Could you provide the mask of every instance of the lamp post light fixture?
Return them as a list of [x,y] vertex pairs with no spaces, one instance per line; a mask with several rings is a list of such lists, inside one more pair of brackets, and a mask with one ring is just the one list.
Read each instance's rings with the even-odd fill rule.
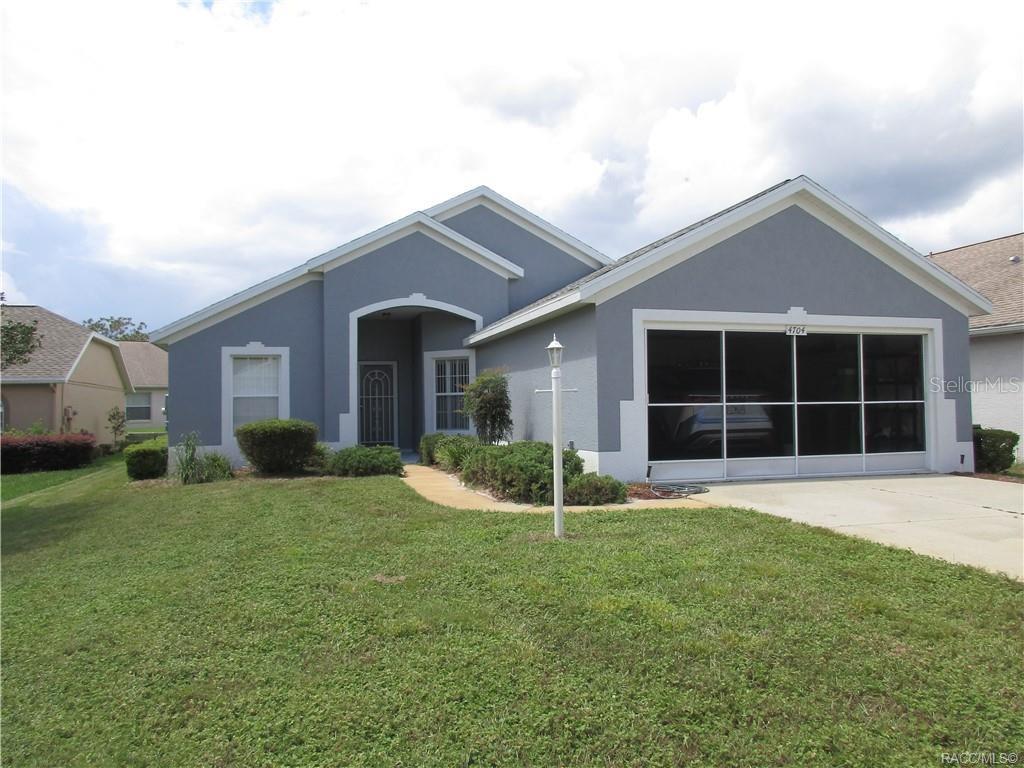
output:
[[556,538],[564,538],[563,481],[562,440],[562,405],[561,362],[564,349],[553,333],[553,340],[547,347],[551,369],[552,415],[553,480],[554,508],[554,534]]

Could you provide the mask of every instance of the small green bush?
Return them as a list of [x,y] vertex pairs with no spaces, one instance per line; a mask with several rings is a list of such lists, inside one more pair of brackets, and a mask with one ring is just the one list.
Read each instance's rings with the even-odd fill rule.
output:
[[202,479],[198,482],[213,482],[230,479],[234,476],[230,460],[227,456],[214,452],[203,454],[200,458],[200,474]]
[[975,456],[975,468],[976,472],[997,473],[1003,472],[1013,466],[1015,459],[1015,449],[1021,437],[1015,433],[1007,430],[983,428],[975,425],[973,432],[973,437]]
[[475,437],[467,435],[445,435],[436,443],[435,452],[436,463],[446,472],[459,472],[463,467],[465,460],[475,447],[479,445],[479,441]]
[[313,452],[306,464],[305,470],[310,474],[322,476],[330,474],[329,469],[329,464],[332,454],[332,449],[326,443],[317,443],[314,448]]
[[382,475],[402,475],[404,470],[399,450],[391,446],[380,445],[378,446],[354,446],[341,449],[332,455],[328,463],[329,473],[333,475],[355,477]]
[[462,481],[469,486],[481,488],[496,488],[497,466],[498,459],[508,452],[510,446],[502,445],[477,445],[470,452],[464,461],[461,474]]
[[420,439],[418,448],[419,456],[419,462],[424,465],[430,466],[436,463],[436,449],[439,442],[448,435],[442,433],[425,433]]
[[475,380],[464,387],[464,401],[463,412],[470,417],[475,427],[480,442],[487,444],[496,444],[511,437],[513,425],[507,377],[502,370],[490,369],[480,373]]
[[612,476],[593,473],[587,473],[574,477],[564,485],[564,500],[566,504],[592,506],[607,504],[620,504],[625,502],[627,497],[627,486]]
[[296,419],[270,419],[246,424],[234,430],[240,450],[248,461],[258,472],[266,474],[294,474],[303,470],[316,450],[317,427],[313,423]]
[[[538,504],[553,503],[553,491],[552,446],[547,443],[535,441],[520,441],[509,445],[476,447],[464,460],[462,480],[469,485],[488,488],[500,496],[514,501]],[[563,455],[563,483],[583,473],[583,461],[574,451],[564,450]]]
[[124,451],[125,463],[128,476],[134,480],[142,480],[162,477],[167,474],[168,458],[168,446],[166,436],[128,446]]

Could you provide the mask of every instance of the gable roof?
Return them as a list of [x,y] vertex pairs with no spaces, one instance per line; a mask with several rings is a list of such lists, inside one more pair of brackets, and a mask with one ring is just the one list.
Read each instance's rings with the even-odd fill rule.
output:
[[91,331],[80,324],[37,305],[4,305],[0,309],[4,320],[36,325],[37,335],[41,342],[39,348],[33,351],[28,361],[5,368],[2,373],[3,381],[9,383],[62,383],[69,380],[90,342],[94,341],[111,347],[116,364],[126,388],[130,388],[130,380],[117,342]]
[[150,333],[151,340],[160,343],[171,343],[311,280],[322,280],[322,274],[411,234],[420,233],[438,242],[465,257],[507,279],[521,279],[525,273],[521,267],[421,212],[416,212],[313,258],[300,265],[164,326]]
[[552,245],[564,251],[593,269],[597,269],[614,262],[609,257],[486,186],[479,186],[428,209],[424,213],[439,222],[443,222],[476,206],[483,206],[503,217]]
[[696,255],[717,242],[716,236],[728,236],[789,205],[798,204],[813,210],[815,216],[840,229],[863,247],[873,248],[872,252],[902,274],[967,314],[974,315],[989,311],[992,305],[983,295],[933,264],[923,256],[806,176],[801,176],[774,185],[742,201],[655,241],[499,320],[468,337],[466,342],[471,345],[502,336],[524,326],[531,325],[553,315],[567,312],[584,303],[597,303],[617,294],[667,268]]
[[120,341],[119,345],[130,379],[134,388],[168,388],[168,355],[167,351],[148,341]]
[[990,314],[970,318],[970,330],[973,335],[1003,332],[1024,331],[1024,232],[931,254],[929,258],[940,267],[954,275],[990,299],[994,307]]

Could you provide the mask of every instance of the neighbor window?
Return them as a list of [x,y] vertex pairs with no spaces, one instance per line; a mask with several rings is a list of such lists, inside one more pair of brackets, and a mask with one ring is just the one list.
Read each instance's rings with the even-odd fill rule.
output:
[[464,401],[464,388],[469,382],[469,359],[467,357],[435,359],[435,431],[460,431],[469,429],[469,418],[463,413]]
[[251,422],[279,417],[280,356],[236,356],[232,359],[233,387],[233,427],[235,428]]
[[148,421],[151,417],[151,398],[148,392],[136,393],[126,394],[126,419],[129,421]]

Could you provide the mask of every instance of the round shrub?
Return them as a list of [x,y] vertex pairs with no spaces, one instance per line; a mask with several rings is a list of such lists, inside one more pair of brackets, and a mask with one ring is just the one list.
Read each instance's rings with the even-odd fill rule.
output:
[[509,445],[476,445],[469,453],[463,463],[461,478],[464,483],[473,487],[488,488],[496,488],[497,466],[498,459],[509,451]]
[[236,429],[235,433],[240,450],[257,472],[268,474],[291,474],[301,472],[315,453],[317,438],[317,427],[313,423],[296,419],[270,419],[246,424]]
[[462,468],[467,457],[479,443],[476,438],[468,435],[445,435],[436,443],[435,452],[436,461],[445,472],[459,472]]
[[404,470],[399,450],[391,446],[381,445],[377,446],[354,446],[341,449],[332,455],[328,463],[329,474],[340,476],[357,477],[381,475],[402,475]]
[[230,479],[234,476],[230,460],[227,456],[214,452],[205,453],[199,458],[201,478],[200,482],[213,482]]
[[564,499],[566,504],[574,505],[595,506],[606,504],[620,504],[625,502],[627,497],[627,486],[612,476],[593,473],[587,473],[574,477],[566,483],[564,491]]
[[[552,448],[550,444],[536,441],[521,441],[511,444],[496,460],[494,482],[490,487],[503,497],[516,501],[538,504],[549,504],[553,502],[553,483]],[[562,455],[563,467],[563,482],[566,483],[583,472],[583,462],[575,451],[564,450]]]
[[71,469],[85,466],[92,462],[96,455],[96,441],[93,435],[85,433],[78,434],[22,434],[16,435],[4,434],[0,440],[0,469],[4,474]]
[[982,428],[976,425],[973,431],[973,437],[975,457],[975,468],[976,472],[999,473],[1009,469],[1015,462],[1015,448],[1020,438],[1016,433],[1006,430]]
[[168,446],[166,437],[149,440],[128,446],[124,451],[125,463],[128,476],[134,480],[142,480],[162,477],[167,474],[168,460]]
[[429,466],[436,463],[436,448],[438,443],[447,436],[443,433],[429,433],[423,435],[420,440],[418,448],[419,456],[419,460],[421,464]]

